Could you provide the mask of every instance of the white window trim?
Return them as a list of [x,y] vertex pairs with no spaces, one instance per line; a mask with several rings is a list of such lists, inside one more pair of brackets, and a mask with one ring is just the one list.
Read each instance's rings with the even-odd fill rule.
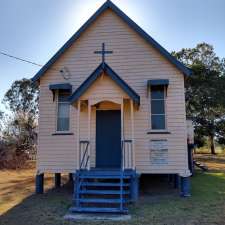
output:
[[57,130],[58,126],[58,109],[59,111],[58,107],[59,103],[58,97],[59,99],[59,92],[57,89],[56,94],[56,99],[55,103],[56,101],[55,110],[55,133],[58,134],[66,134],[71,132],[71,107],[69,104],[69,129],[64,131],[61,131]]
[[[167,88],[169,88],[164,85],[164,105],[165,113],[163,114],[152,114],[155,115],[165,115],[165,129],[152,129],[152,121],[151,117],[152,119],[151,104],[152,98],[151,97],[151,86],[149,89],[149,110],[150,114],[149,119],[150,123],[149,121],[149,127],[150,127],[148,131],[149,132],[159,133],[168,132],[167,115],[168,117],[167,110]],[[153,99],[154,100],[163,100],[161,99]]]

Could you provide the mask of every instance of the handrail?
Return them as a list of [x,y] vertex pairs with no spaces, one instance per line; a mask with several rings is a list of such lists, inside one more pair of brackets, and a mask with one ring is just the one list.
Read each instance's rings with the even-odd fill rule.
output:
[[133,167],[133,141],[129,139],[124,139],[126,140],[122,140],[122,156],[121,165],[122,169],[132,169]]
[[85,168],[87,168],[87,165],[89,161],[90,156],[88,154],[87,159],[85,164]]
[[[85,169],[87,169],[90,157],[90,155],[88,153],[90,141],[86,140],[80,140],[79,143],[79,164],[80,162],[79,168],[80,170]],[[77,182],[75,186],[76,190],[76,203],[78,208],[79,206],[79,192],[80,188],[82,188],[83,179],[78,177],[79,181],[78,183],[78,179],[76,182]],[[82,145],[85,145],[86,143],[85,149],[82,148]],[[85,161],[86,158],[86,163]],[[84,153],[83,151],[84,149]],[[84,168],[83,166],[84,164]]]
[[[80,154],[80,158],[82,155],[82,159],[80,161],[80,169],[84,168],[83,167],[83,165],[86,157],[86,162],[85,161],[84,169],[86,169],[89,161],[90,156],[88,155],[87,154],[88,154],[88,150],[89,144],[90,142],[86,140],[82,140],[81,142],[80,140],[80,150],[79,148]],[[86,144],[86,146],[83,155],[82,152],[82,147],[81,149],[82,144]],[[87,155],[87,159],[86,156],[86,154]]]

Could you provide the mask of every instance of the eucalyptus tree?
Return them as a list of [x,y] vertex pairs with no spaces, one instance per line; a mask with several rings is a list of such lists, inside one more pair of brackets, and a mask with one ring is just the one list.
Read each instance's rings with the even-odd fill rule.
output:
[[188,77],[185,82],[186,94],[186,103],[187,115],[192,117],[195,125],[196,136],[202,135],[208,137],[210,145],[211,153],[215,155],[215,146],[214,141],[216,137],[221,143],[225,141],[225,132],[223,132],[225,125],[225,60],[218,57],[214,51],[214,47],[206,43],[202,43],[193,48],[185,48],[178,52],[171,53],[179,60],[191,68],[193,72],[192,76]]

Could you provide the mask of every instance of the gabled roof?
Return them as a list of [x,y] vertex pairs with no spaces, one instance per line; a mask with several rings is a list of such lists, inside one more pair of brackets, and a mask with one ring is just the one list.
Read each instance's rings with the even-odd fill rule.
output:
[[43,76],[46,71],[52,66],[63,53],[74,43],[91,24],[102,14],[105,10],[110,9],[114,12],[135,31],[143,38],[152,46],[156,49],[169,61],[173,64],[185,75],[191,75],[192,71],[180,62],[174,57],[165,49],[159,44],[149,35],[140,27],[133,21],[123,12],[114,4],[111,1],[107,0],[86,22],[58,51],[38,72],[32,79],[33,82],[39,80],[41,76]]
[[140,96],[123,80],[115,72],[105,63],[101,63],[92,73],[74,92],[70,97],[69,100],[72,103],[78,100],[92,84],[96,81],[98,77],[100,77],[103,72],[105,72],[112,80],[116,82],[119,87],[121,87],[128,96],[138,105],[140,104]]

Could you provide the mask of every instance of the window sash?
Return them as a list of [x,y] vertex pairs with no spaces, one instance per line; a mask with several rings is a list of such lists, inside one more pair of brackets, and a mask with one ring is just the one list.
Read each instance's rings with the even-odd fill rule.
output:
[[[161,91],[159,87],[155,88],[156,87],[150,89],[151,93],[150,95],[151,97],[151,109],[150,107],[151,115],[151,129],[154,130],[165,130],[166,128],[166,95],[165,86],[162,87]],[[153,93],[156,92],[158,93]]]
[[61,132],[65,132],[70,130],[70,104],[67,99],[69,94],[64,92],[62,93],[58,92],[57,112],[56,127],[56,131]]
[[158,100],[156,99],[152,99],[151,102],[151,113],[152,115],[156,115],[160,114],[162,115],[164,114],[165,116],[165,100],[163,99]]
[[151,120],[152,122],[151,127],[152,125],[151,129],[154,130],[165,130],[166,126],[165,121],[166,123],[165,118],[165,114],[161,115],[157,114],[158,115],[151,115]]

